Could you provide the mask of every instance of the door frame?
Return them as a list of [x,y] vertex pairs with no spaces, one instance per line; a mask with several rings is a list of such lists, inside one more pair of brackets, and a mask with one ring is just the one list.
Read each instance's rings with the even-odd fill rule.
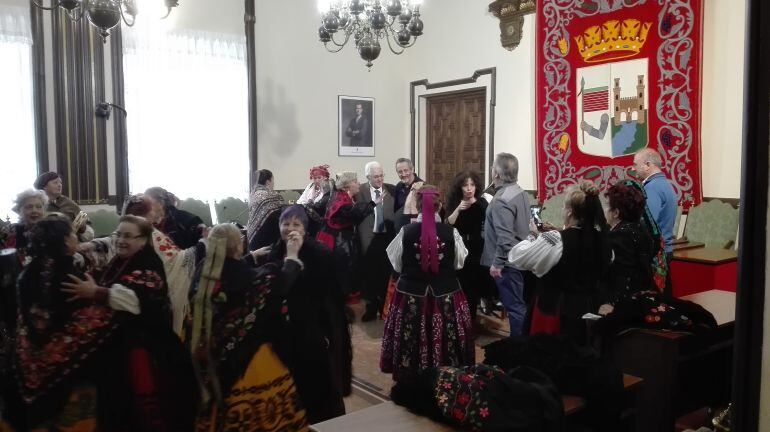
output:
[[[453,93],[463,91],[485,88],[489,103],[486,122],[488,134],[486,155],[485,160],[487,167],[490,168],[494,155],[494,137],[496,94],[496,66],[477,70],[469,77],[434,83],[430,83],[427,78],[410,82],[410,139],[411,143],[410,154],[415,167],[419,170],[425,168],[425,162],[420,158],[425,146],[421,138],[425,131],[426,123],[423,118],[425,114],[423,107],[427,97]],[[484,183],[488,183],[489,175],[489,168],[482,175]],[[479,77],[489,75],[489,82],[478,82]]]

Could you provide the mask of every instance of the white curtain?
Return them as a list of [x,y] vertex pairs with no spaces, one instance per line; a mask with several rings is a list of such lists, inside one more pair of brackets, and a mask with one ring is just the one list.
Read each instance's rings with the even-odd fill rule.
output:
[[244,198],[248,196],[249,163],[248,152],[246,38],[199,32],[174,32],[135,28],[124,32],[124,66],[127,121],[129,184],[132,193],[141,192],[152,186],[161,186],[183,198],[191,197],[211,202],[230,196]]
[[32,187],[37,171],[33,92],[32,56],[31,57],[32,39],[28,8],[0,6],[0,161],[0,170],[2,174],[0,182],[0,217],[4,221],[9,218],[12,222],[17,221],[17,215],[11,211],[15,197],[21,191]]

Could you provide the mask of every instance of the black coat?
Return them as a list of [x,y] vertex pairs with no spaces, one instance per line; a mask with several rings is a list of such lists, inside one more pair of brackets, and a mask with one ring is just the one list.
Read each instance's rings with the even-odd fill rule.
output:
[[645,228],[638,222],[620,222],[609,232],[608,239],[614,254],[614,259],[609,268],[608,279],[608,297],[605,301],[614,302],[620,297],[636,292],[655,289],[651,266],[652,260],[653,242],[652,238]]
[[195,245],[202,236],[202,231],[199,226],[204,224],[201,218],[191,213],[172,207],[166,210],[167,213],[159,229],[170,237],[180,249],[186,249]]

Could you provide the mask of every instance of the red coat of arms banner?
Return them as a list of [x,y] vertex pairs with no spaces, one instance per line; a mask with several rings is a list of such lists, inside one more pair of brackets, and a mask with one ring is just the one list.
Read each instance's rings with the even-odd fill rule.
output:
[[537,15],[537,144],[538,189],[541,201],[563,192],[570,185],[582,179],[592,180],[605,189],[617,180],[633,176],[633,156],[640,148],[655,148],[663,158],[663,170],[673,185],[681,204],[686,208],[701,202],[700,151],[700,108],[702,0],[539,0]]

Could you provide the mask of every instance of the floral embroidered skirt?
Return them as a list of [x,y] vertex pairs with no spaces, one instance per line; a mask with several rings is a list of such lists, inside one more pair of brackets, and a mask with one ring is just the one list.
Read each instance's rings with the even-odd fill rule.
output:
[[472,322],[466,298],[461,289],[441,297],[435,297],[429,294],[423,297],[396,291],[393,296],[385,323],[381,350],[380,369],[386,373],[392,373],[395,380],[414,377],[418,371],[431,367],[446,366],[458,367],[475,364],[475,351],[472,333]]

